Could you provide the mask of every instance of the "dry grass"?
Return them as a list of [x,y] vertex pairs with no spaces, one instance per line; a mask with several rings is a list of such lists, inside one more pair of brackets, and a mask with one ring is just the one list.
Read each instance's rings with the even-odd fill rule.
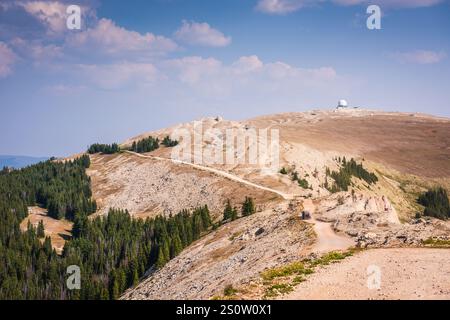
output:
[[20,227],[22,231],[27,231],[28,221],[30,221],[33,226],[37,227],[39,222],[42,220],[44,224],[45,235],[51,237],[52,246],[58,254],[61,254],[66,240],[71,237],[71,232],[73,223],[69,221],[65,220],[60,220],[54,219],[48,216],[46,210],[42,208],[38,207],[29,207],[29,213],[28,217],[21,222]]

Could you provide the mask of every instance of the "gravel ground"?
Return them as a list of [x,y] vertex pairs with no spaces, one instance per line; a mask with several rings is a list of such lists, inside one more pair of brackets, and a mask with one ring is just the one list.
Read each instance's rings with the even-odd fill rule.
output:
[[[302,283],[291,293],[282,297],[282,299],[370,299],[450,299],[450,249],[434,249],[405,248],[401,249],[374,249],[361,252],[338,263],[323,268],[319,270]],[[368,288],[368,266],[377,266],[381,272],[380,285],[377,290],[376,281],[372,283],[373,289]],[[375,274],[371,272],[370,279],[375,279]]]

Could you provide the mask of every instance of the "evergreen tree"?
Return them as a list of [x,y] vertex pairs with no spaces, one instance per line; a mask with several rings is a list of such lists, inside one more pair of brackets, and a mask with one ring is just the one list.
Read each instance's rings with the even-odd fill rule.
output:
[[238,211],[235,206],[232,211],[231,218],[232,221],[236,220],[238,217]]
[[43,220],[40,220],[38,224],[37,233],[37,237],[40,238],[45,238],[45,232],[44,227]]
[[256,212],[255,206],[252,198],[250,197],[246,197],[244,202],[242,206],[241,213],[242,211],[242,216],[247,216],[252,214]]
[[228,198],[226,206],[224,210],[223,217],[223,221],[225,221],[231,219],[233,214],[233,209],[231,205],[230,201]]
[[436,188],[428,190],[428,191],[418,197],[418,202],[425,207],[424,211],[424,215],[429,216],[435,217],[441,219],[446,219],[450,218],[450,205],[448,196],[446,190],[441,187]]

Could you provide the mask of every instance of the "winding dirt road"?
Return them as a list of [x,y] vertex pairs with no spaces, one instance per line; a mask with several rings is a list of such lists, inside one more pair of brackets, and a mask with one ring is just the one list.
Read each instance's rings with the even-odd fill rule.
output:
[[249,186],[274,193],[280,196],[286,200],[290,200],[295,197],[291,194],[287,194],[277,190],[262,186],[241,178],[237,176],[221,170],[192,163],[179,160],[160,157],[156,156],[146,155],[141,154],[130,151],[125,151],[125,152],[142,158],[146,158],[158,160],[163,161],[168,161],[172,163],[186,165],[193,167],[200,170],[211,172],[231,180],[236,181]]
[[[319,253],[323,253],[336,250],[344,250],[354,245],[354,243],[350,238],[336,234],[329,223],[322,222],[314,219],[314,215],[309,222],[314,224],[314,230],[317,236],[317,241],[312,250]],[[129,151],[124,151],[130,154],[143,158],[153,159],[163,161],[169,161],[173,163],[191,166],[199,170],[208,171],[234,181],[262,190],[274,193],[280,196],[285,200],[292,200],[296,196],[292,194],[287,194],[277,190],[259,185],[227,172],[217,169],[179,160],[172,159],[149,155],[145,155]],[[304,211],[305,209],[313,214],[315,211],[315,206],[311,199],[305,199],[303,202]]]
[[331,226],[331,224],[314,219],[315,205],[311,199],[304,199],[303,204],[304,210],[309,211],[313,217],[308,221],[314,224],[314,230],[317,236],[317,240],[312,250],[318,253],[323,253],[331,251],[340,250],[344,250],[349,248],[355,245],[354,241],[348,237],[343,236],[335,233]]

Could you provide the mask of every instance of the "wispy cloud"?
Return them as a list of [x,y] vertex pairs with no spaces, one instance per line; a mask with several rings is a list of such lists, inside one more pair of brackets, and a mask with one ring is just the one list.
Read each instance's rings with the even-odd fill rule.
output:
[[446,56],[445,52],[439,52],[427,50],[414,50],[416,51],[404,52],[396,52],[391,54],[391,57],[402,63],[426,64],[434,64],[438,63],[443,60]]
[[115,57],[126,55],[138,54],[143,57],[164,54],[176,50],[177,46],[175,42],[168,38],[150,33],[142,34],[138,32],[128,30],[115,24],[112,20],[106,19],[101,19],[94,27],[75,34],[67,38],[66,45],[77,50],[92,52],[96,55],[103,55]]
[[423,7],[428,7],[436,5],[447,0],[259,0],[256,5],[256,9],[261,12],[269,14],[285,14],[297,11],[303,8],[323,3],[330,2],[335,4],[344,6],[365,5],[375,4],[380,6],[384,9],[416,8]]
[[259,11],[270,14],[284,14],[296,11],[312,3],[321,2],[317,0],[259,0],[255,8]]
[[225,35],[220,31],[211,27],[208,23],[200,23],[193,21],[183,21],[181,26],[175,33],[175,38],[181,42],[191,45],[196,45],[214,47],[223,47],[229,45],[232,41],[231,37]]
[[341,5],[366,5],[375,4],[380,6],[383,8],[411,8],[428,7],[436,5],[441,3],[446,0],[331,0],[335,3]]
[[12,68],[16,60],[16,56],[14,52],[3,42],[0,42],[0,78],[4,78],[12,73]]

